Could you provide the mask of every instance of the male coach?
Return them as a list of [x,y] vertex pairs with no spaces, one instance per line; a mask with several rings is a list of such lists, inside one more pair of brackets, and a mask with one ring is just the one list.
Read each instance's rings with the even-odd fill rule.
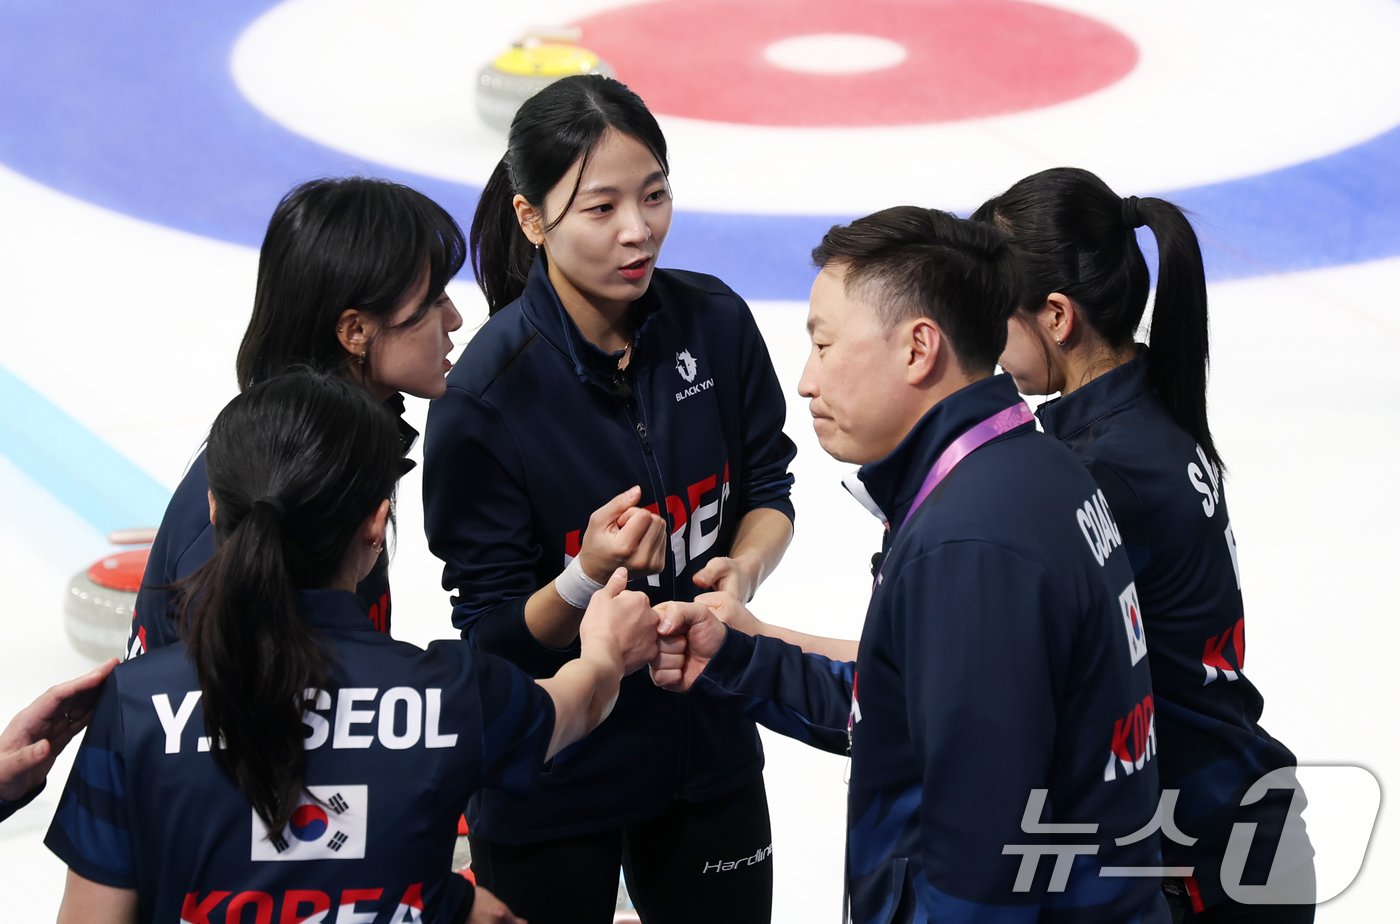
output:
[[[855,661],[833,660],[775,639],[727,629],[714,610],[753,620],[736,601],[711,596],[696,604],[670,604],[661,622],[666,645],[652,669],[658,685],[736,700],[768,728],[851,757],[846,870],[850,915],[856,922],[1163,922],[1170,919],[1161,896],[1151,686],[1135,605],[1133,577],[1110,513],[1090,476],[1063,446],[1037,432],[1008,375],[992,375],[1021,289],[1015,254],[997,230],[927,209],[900,206],[832,229],[812,255],[819,268],[807,323],[812,348],[800,382],[822,448],[839,460],[862,465],[850,491],[887,525],[885,539]],[[811,639],[811,649],[837,653],[841,644]]]

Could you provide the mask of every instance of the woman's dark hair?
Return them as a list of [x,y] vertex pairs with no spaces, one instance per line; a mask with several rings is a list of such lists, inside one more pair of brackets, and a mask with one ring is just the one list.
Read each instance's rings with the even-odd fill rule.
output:
[[[492,315],[522,294],[535,250],[522,232],[512,202],[517,194],[542,211],[544,199],[576,162],[583,166],[609,129],[636,139],[650,150],[664,172],[669,173],[665,139],[656,121],[639,96],[622,83],[600,75],[578,75],[557,80],[526,101],[516,113],[509,132],[507,150],[483,189],[470,229],[470,253],[476,277]],[[577,193],[577,183],[564,207],[557,216],[546,216],[545,231],[554,228],[567,212]]]
[[1149,377],[1170,414],[1198,443],[1215,466],[1223,467],[1209,430],[1206,409],[1206,382],[1209,358],[1207,300],[1202,257],[1194,230],[1179,207],[1158,198],[1119,197],[1096,175],[1078,168],[1055,168],[1029,176],[981,206],[971,217],[994,225],[1013,237],[1026,263],[1028,310],[1036,310],[1052,292],[1061,292],[1075,302],[1083,317],[1115,350],[1130,346],[1144,314],[1150,285],[1149,273],[1134,230],[1145,225],[1155,235],[1159,256],[1157,288],[1150,332]]
[[212,750],[215,760],[240,788],[272,832],[281,830],[302,798],[305,760],[302,708],[307,689],[325,689],[329,665],[316,634],[298,612],[295,590],[326,588],[337,578],[362,525],[391,494],[401,471],[402,449],[394,418],[368,391],[335,374],[296,372],[254,384],[230,402],[211,426],[205,462],[215,505],[215,554],[183,587],[189,608],[184,636],[201,684],[205,728],[211,740],[224,743]]
[[845,290],[872,304],[886,330],[906,320],[927,316],[939,326],[965,372],[972,374],[990,374],[1006,344],[1008,320],[1021,303],[1021,266],[1005,235],[988,225],[958,218],[944,211],[901,205],[880,211],[846,225],[832,227],[811,254],[816,267],[843,266]]
[[[351,358],[337,337],[336,322],[342,312],[352,307],[388,323],[397,305],[428,275],[427,293],[413,315],[398,327],[413,326],[424,316],[465,262],[466,248],[461,228],[441,206],[415,190],[385,180],[357,177],[316,179],[297,186],[280,201],[269,222],[260,253],[254,308],[235,362],[240,390],[301,365],[324,371],[341,370]],[[362,373],[368,378],[373,356],[365,355]]]

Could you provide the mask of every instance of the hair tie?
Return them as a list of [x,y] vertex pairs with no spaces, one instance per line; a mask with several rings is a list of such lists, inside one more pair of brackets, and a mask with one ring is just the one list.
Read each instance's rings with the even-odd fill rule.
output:
[[1140,216],[1138,210],[1139,197],[1135,196],[1129,196],[1122,199],[1121,214],[1123,222],[1127,228],[1134,229],[1142,227],[1145,223]]
[[272,510],[275,518],[279,523],[282,522],[286,512],[283,502],[275,496],[271,495],[267,495],[254,500],[249,508],[261,505],[266,506]]

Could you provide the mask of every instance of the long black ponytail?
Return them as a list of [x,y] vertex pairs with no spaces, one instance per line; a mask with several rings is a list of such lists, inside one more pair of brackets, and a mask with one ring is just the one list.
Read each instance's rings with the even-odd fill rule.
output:
[[[607,131],[614,130],[638,140],[653,153],[664,172],[669,173],[666,142],[657,122],[638,95],[617,80],[599,75],[578,75],[557,80],[526,101],[516,113],[509,132],[507,150],[483,189],[469,232],[469,245],[474,272],[487,301],[489,314],[494,314],[523,292],[535,250],[520,228],[512,200],[517,194],[542,212],[544,199],[575,163],[585,163]],[[546,217],[548,231],[562,219],[577,192],[576,185],[560,214]]]
[[213,423],[207,444],[206,465],[215,506],[216,554],[189,579],[186,641],[200,680],[206,733],[222,746],[211,749],[215,760],[240,788],[271,831],[280,831],[288,822],[304,791],[303,704],[307,689],[325,688],[330,665],[317,635],[297,611],[296,591],[328,587],[341,573],[360,527],[392,493],[401,469],[402,450],[393,417],[364,390],[338,376],[298,372],[257,383],[232,400]]
[[1213,464],[1223,468],[1208,425],[1206,399],[1209,347],[1207,298],[1202,257],[1196,234],[1180,208],[1159,198],[1118,197],[1098,176],[1079,168],[1054,168],[1029,176],[982,205],[971,217],[997,226],[1014,237],[1027,269],[1027,308],[1035,310],[1055,291],[1074,300],[1082,315],[1113,349],[1130,346],[1145,312],[1151,279],[1134,230],[1145,225],[1155,235],[1159,254],[1157,288],[1150,331],[1148,369],[1150,379],[1173,418],[1196,440]]

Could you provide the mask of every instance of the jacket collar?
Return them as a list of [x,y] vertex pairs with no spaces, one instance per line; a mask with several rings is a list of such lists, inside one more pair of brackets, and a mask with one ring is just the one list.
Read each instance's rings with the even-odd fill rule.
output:
[[331,630],[364,629],[379,634],[368,618],[368,608],[364,600],[357,594],[349,591],[320,589],[316,590],[302,590],[296,592],[296,607],[308,623],[318,628]]
[[862,467],[854,476],[863,492],[853,488],[848,478],[846,486],[861,504],[889,525],[902,523],[931,466],[941,452],[968,429],[1021,400],[1010,376],[999,374],[972,383],[945,398],[928,411],[889,455]]
[[[597,385],[611,391],[615,389],[615,380],[622,351],[607,353],[584,338],[576,324],[564,308],[548,276],[547,257],[539,250],[530,269],[521,299],[523,313],[544,339],[567,359],[580,381]],[[634,330],[632,350],[634,364],[642,352],[647,327],[662,305],[656,290],[656,275],[648,289],[629,309]]]
[[1088,428],[1097,421],[1148,393],[1152,387],[1148,379],[1146,348],[1140,348],[1139,356],[1093,379],[1068,395],[1044,403],[1035,411],[1046,433],[1060,440],[1068,439]]

